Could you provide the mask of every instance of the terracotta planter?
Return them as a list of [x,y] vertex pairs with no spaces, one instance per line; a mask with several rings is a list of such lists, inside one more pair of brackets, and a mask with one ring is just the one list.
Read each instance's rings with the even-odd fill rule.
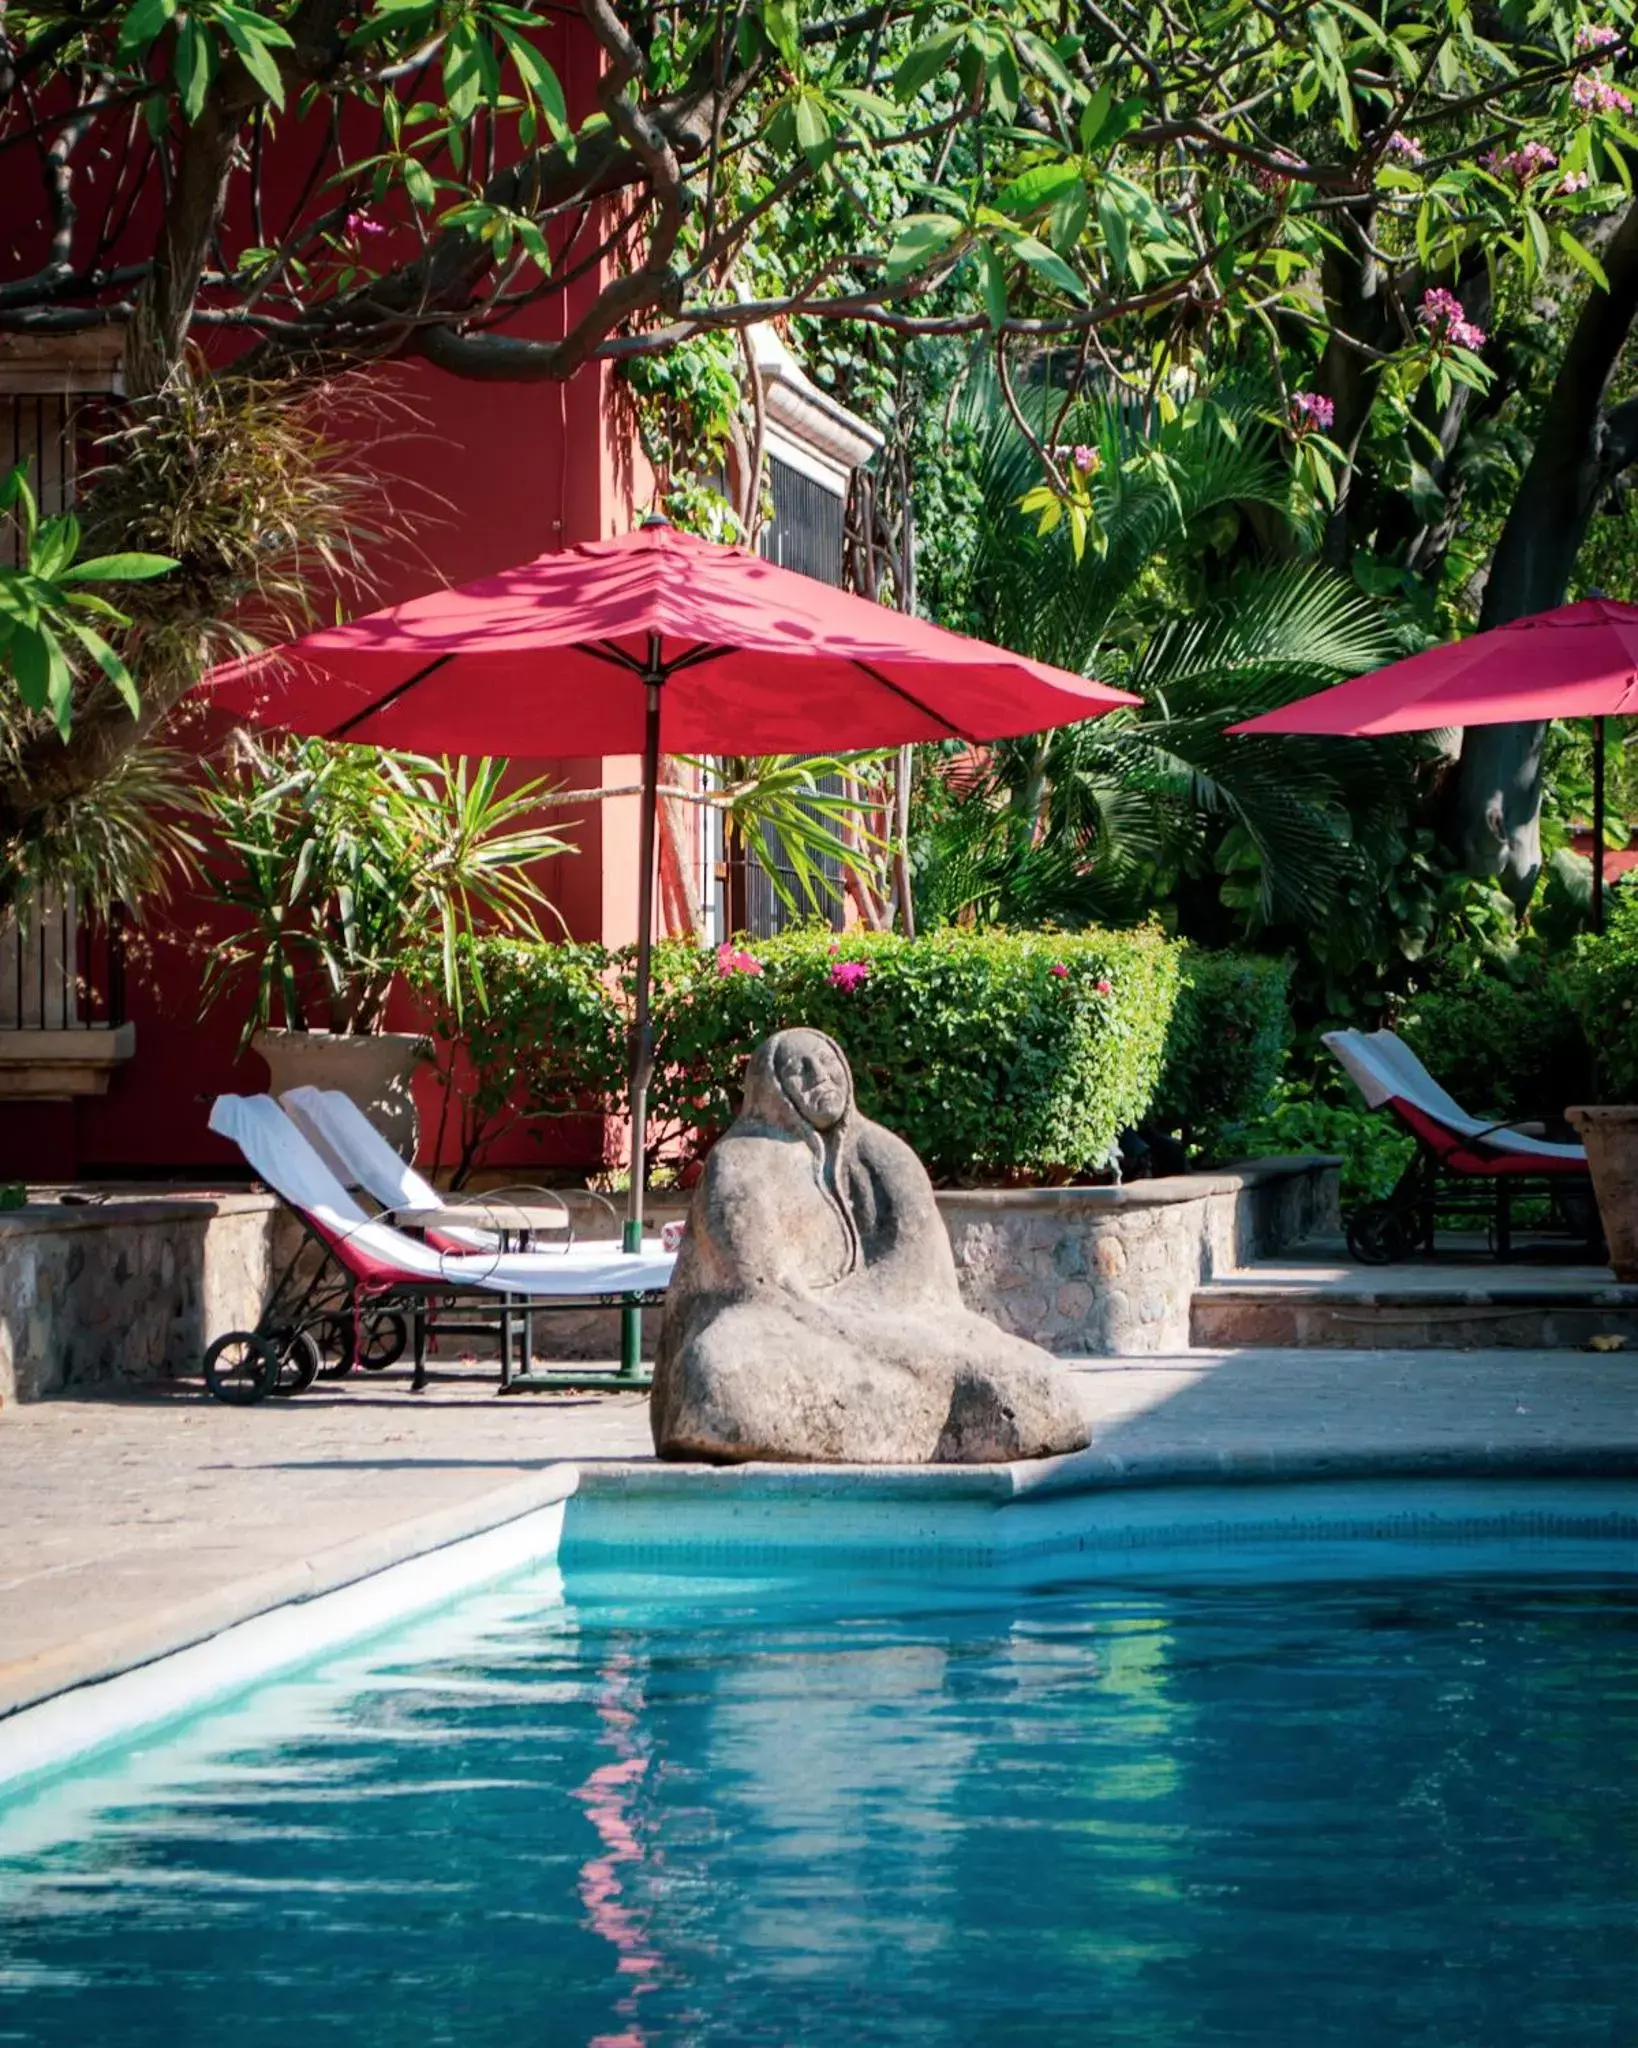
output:
[[414,1160],[418,1139],[418,1119],[410,1078],[430,1042],[419,1034],[393,1032],[355,1035],[271,1028],[258,1031],[252,1045],[269,1066],[271,1092],[276,1095],[302,1085],[343,1092],[361,1108],[403,1159]]
[[1638,1282],[1638,1104],[1568,1108],[1566,1115],[1585,1147],[1614,1273],[1621,1282]]

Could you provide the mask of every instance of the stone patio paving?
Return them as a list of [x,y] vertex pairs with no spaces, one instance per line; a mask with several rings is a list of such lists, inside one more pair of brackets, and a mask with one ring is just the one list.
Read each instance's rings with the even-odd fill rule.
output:
[[[245,1409],[214,1404],[193,1387],[47,1402],[0,1411],[0,1713],[149,1659],[290,1598],[321,1590],[525,1511],[543,1490],[545,1469],[566,1461],[592,1470],[653,1471],[644,1398],[616,1392],[497,1400],[489,1368],[443,1369],[426,1396],[410,1396],[404,1372],[318,1385],[301,1397]],[[1087,1486],[1388,1471],[1638,1471],[1638,1357],[1553,1351],[1379,1352],[1246,1350],[1075,1364],[1072,1368],[1095,1427],[1092,1451],[1063,1465]],[[818,1467],[802,1477],[822,1490],[835,1476]]]

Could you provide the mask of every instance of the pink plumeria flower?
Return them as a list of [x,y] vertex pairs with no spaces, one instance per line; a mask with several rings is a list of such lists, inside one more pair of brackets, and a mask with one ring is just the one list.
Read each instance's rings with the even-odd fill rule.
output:
[[345,217],[344,230],[349,237],[356,238],[380,235],[387,232],[385,224],[372,219],[368,213],[360,211],[352,211]]
[[1486,341],[1485,332],[1468,319],[1460,301],[1446,288],[1433,288],[1424,293],[1418,318],[1429,329],[1436,348],[1460,347],[1475,351],[1483,348]]
[[1101,466],[1101,454],[1096,448],[1083,444],[1077,444],[1072,451],[1072,461],[1075,468],[1082,475],[1094,474]]
[[1561,194],[1570,195],[1587,189],[1590,183],[1590,174],[1585,171],[1566,173],[1559,183],[1558,189]]
[[868,977],[871,970],[867,961],[838,961],[832,966],[828,978],[831,984],[846,993],[853,993]]
[[1421,164],[1425,158],[1425,152],[1418,139],[1396,130],[1389,137],[1385,147],[1385,154],[1389,157],[1410,164]]
[[1299,436],[1313,430],[1328,431],[1333,424],[1335,411],[1334,402],[1322,394],[1314,392],[1300,392],[1293,395],[1290,408],[1292,423]]
[[1610,25],[1583,24],[1577,29],[1574,41],[1575,52],[1584,54],[1596,49],[1607,48],[1620,40],[1619,31]]
[[1618,112],[1631,113],[1633,101],[1623,90],[1605,79],[1589,74],[1581,74],[1572,82],[1572,98],[1575,105],[1583,111],[1602,113]]

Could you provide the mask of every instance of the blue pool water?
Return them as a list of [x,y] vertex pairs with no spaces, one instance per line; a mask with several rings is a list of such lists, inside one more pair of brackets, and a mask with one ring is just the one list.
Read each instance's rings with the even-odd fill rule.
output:
[[0,2041],[36,2045],[501,2044],[1073,2044],[1435,2044],[1444,2048],[1638,2040],[1638,1590],[1592,1582],[1013,1593],[780,1583],[676,1586],[598,1575],[553,1606],[546,1588],[486,1596],[449,1628],[288,1684],[89,1777],[0,1810]]

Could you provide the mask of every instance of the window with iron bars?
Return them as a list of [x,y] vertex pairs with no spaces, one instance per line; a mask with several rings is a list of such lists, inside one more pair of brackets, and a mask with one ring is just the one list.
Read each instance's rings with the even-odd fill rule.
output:
[[[822,856],[818,865],[836,888],[817,901],[803,889],[775,834],[764,831],[760,843],[746,848],[742,862],[723,855],[719,930],[724,934],[741,930],[753,937],[770,937],[800,919],[818,916],[840,930],[844,922],[840,890],[843,864],[833,856]],[[759,534],[759,553],[779,565],[837,587],[842,582],[845,504],[841,497],[775,456],[768,463],[772,513]],[[822,777],[818,788],[829,794],[843,793],[841,777]],[[775,876],[793,901],[782,902]]]

